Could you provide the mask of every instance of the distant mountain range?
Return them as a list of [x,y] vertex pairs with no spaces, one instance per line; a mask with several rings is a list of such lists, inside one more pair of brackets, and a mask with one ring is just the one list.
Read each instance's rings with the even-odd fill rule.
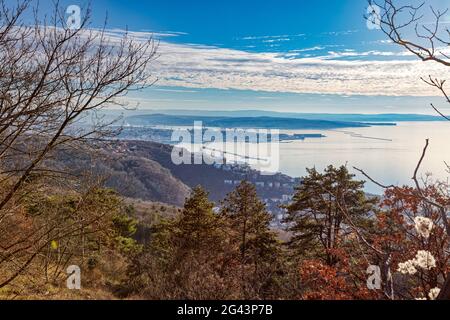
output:
[[291,130],[296,129],[330,129],[343,128],[368,127],[374,125],[395,125],[395,123],[368,123],[352,121],[321,120],[315,119],[308,119],[264,116],[240,117],[211,116],[193,115],[178,115],[156,114],[149,114],[147,115],[137,115],[126,117],[124,121],[126,125],[137,126],[155,126],[159,125],[168,126],[193,126],[195,121],[201,121],[204,127],[237,128],[248,128],[279,129]]
[[[252,110],[230,111],[183,110],[105,110],[100,112],[106,121],[111,121],[121,116],[127,121],[143,123],[145,118],[147,122],[153,125],[156,120],[160,121],[162,120],[177,124],[190,122],[192,127],[192,120],[207,120],[207,122],[220,122],[224,124],[236,121],[223,118],[241,118],[242,125],[259,118],[259,122],[263,122],[267,120],[287,123],[287,119],[302,119],[293,126],[306,125],[305,120],[311,120],[330,121],[322,124],[326,127],[339,128],[345,126],[349,126],[354,127],[388,123],[424,121],[445,121],[445,119],[437,115],[413,114],[398,114],[394,113],[384,114],[355,114],[323,113],[303,113],[283,112]],[[317,123],[311,123],[307,126],[314,129],[322,127]],[[269,118],[276,118],[279,120],[267,119]],[[339,122],[339,123],[330,123],[329,122]],[[163,125],[166,123],[157,123]],[[354,124],[355,122],[360,124]]]

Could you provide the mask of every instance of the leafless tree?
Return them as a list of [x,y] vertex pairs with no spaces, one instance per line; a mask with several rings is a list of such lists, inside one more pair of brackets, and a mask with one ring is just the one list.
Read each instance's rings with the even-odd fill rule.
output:
[[[450,48],[450,29],[443,24],[443,19],[447,16],[449,9],[440,10],[430,6],[429,9],[434,21],[429,24],[424,12],[426,6],[424,2],[417,4],[409,4],[399,5],[400,1],[390,0],[369,0],[369,4],[375,8],[380,8],[380,13],[365,17],[371,22],[378,24],[384,34],[394,43],[404,48],[409,52],[424,62],[428,62],[432,61],[446,67],[450,67],[450,54],[445,50]],[[446,79],[440,79],[436,76],[430,75],[428,77],[420,79],[428,85],[436,89],[439,93],[443,95],[446,103],[450,103],[450,98],[446,86]],[[441,116],[450,121],[450,118],[435,105],[431,103],[431,107]],[[409,38],[412,33],[414,39]]]
[[[42,164],[59,148],[80,148],[84,145],[91,145],[114,133],[98,113],[103,107],[124,106],[122,97],[131,91],[140,90],[149,86],[155,81],[150,72],[151,63],[156,57],[157,44],[151,39],[147,41],[137,41],[125,33],[120,37],[113,37],[106,31],[106,21],[102,29],[91,28],[89,23],[91,12],[89,5],[82,11],[79,29],[66,24],[65,9],[55,0],[51,14],[42,17],[37,4],[32,0],[17,0],[14,5],[8,5],[8,1],[0,0],[0,186],[0,230],[4,231],[8,223],[14,222],[17,211],[17,199],[24,196],[33,189],[33,181],[52,172],[51,168],[47,168]],[[8,283],[24,269],[41,250],[30,243],[43,236],[52,230],[44,228],[22,235],[12,236],[7,242],[0,243],[0,267],[3,261],[11,261],[16,256],[27,254],[25,258],[18,260],[17,271],[0,284],[0,288]],[[67,234],[75,232],[72,228]]]
[[[412,3],[406,3],[405,1],[385,0],[369,0],[369,5],[380,10],[379,14],[374,11],[374,14],[366,17],[370,22],[378,24],[382,32],[394,43],[404,48],[409,52],[424,62],[432,62],[440,64],[443,68],[450,67],[450,57],[446,49],[450,48],[450,29],[443,24],[443,20],[449,11],[448,8],[439,10],[429,5],[429,12],[433,18],[434,22],[430,23],[425,19],[426,2]],[[441,219],[447,233],[450,238],[450,225],[448,219],[448,208],[445,206],[427,198],[424,193],[418,177],[419,172],[429,146],[429,140],[428,138],[412,178],[416,187],[417,196],[427,203],[437,208],[441,215]],[[444,98],[446,103],[450,103],[450,97],[446,87],[446,79],[441,79],[436,76],[430,75],[426,78],[420,78],[426,84],[436,89]],[[448,275],[438,299],[450,299],[450,275]],[[354,168],[370,180],[385,189],[392,188],[396,188],[396,186],[386,186],[376,181],[361,169]],[[440,107],[435,106],[432,102],[431,107],[443,118],[450,121],[450,117],[444,113]]]

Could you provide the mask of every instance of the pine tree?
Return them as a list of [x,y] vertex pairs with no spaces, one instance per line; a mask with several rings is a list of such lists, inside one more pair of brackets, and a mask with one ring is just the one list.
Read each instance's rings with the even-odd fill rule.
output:
[[315,169],[307,169],[308,176],[304,177],[301,185],[297,187],[292,203],[286,206],[287,214],[284,222],[288,224],[288,229],[293,235],[289,245],[295,252],[295,256],[304,256],[321,259],[329,266],[335,265],[339,260],[336,250],[341,246],[344,239],[343,235],[350,230],[349,223],[358,226],[367,224],[367,217],[372,210],[376,199],[368,199],[363,191],[364,181],[354,180],[354,175],[349,173],[345,165],[338,168],[329,165],[321,174]]
[[200,187],[195,187],[191,196],[187,199],[180,215],[172,224],[169,231],[172,256],[165,273],[168,277],[167,282],[168,289],[171,293],[171,298],[186,299],[225,299],[230,297],[233,289],[233,279],[228,277],[228,267],[225,256],[226,248],[224,225],[221,216],[214,212],[214,204],[208,200],[208,193]]
[[179,218],[174,225],[174,237],[175,245],[181,250],[188,252],[198,252],[204,250],[209,251],[217,245],[221,241],[223,230],[220,216],[214,213],[214,204],[208,200],[208,193],[201,187],[194,188],[191,196],[186,201],[183,209]]
[[226,199],[222,202],[221,215],[225,220],[229,229],[230,242],[236,249],[240,265],[241,281],[241,292],[244,298],[255,298],[255,294],[259,296],[263,294],[264,287],[270,286],[270,282],[274,280],[273,276],[277,271],[276,262],[281,250],[275,234],[270,228],[271,215],[267,211],[264,203],[260,201],[257,195],[256,188],[250,183],[246,181],[242,181],[240,185],[232,192],[227,195]]

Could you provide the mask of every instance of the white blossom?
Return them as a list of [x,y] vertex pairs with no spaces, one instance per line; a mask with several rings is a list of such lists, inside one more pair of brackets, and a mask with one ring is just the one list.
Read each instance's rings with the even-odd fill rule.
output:
[[436,261],[432,254],[429,251],[421,250],[419,251],[418,251],[416,256],[414,260],[415,267],[419,267],[425,270],[429,270],[435,267],[436,267]]
[[420,216],[419,216],[414,219],[415,224],[415,228],[418,233],[418,234],[427,239],[429,237],[434,225],[432,220],[428,218]]
[[431,300],[436,300],[440,293],[440,289],[436,287],[436,288],[431,289],[428,295]]
[[414,275],[417,271],[416,267],[415,266],[414,260],[410,260],[403,263],[399,263],[398,268],[398,272],[405,274]]
[[430,252],[423,250],[417,251],[416,258],[407,261],[403,263],[399,263],[397,271],[401,273],[407,275],[405,274],[413,275],[417,273],[417,267],[426,270],[430,270],[436,267],[436,260]]

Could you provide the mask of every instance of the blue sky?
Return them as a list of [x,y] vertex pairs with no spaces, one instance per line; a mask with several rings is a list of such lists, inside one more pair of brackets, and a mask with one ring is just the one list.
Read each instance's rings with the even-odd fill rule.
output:
[[[227,1],[124,1],[96,0],[93,9],[95,20],[101,20],[104,10],[108,10],[110,25],[120,27],[126,25],[132,30],[178,31],[188,33],[176,40],[207,45],[216,45],[228,48],[247,49],[249,44],[260,44],[255,41],[245,41],[245,37],[258,37],[282,35],[298,35],[307,34],[319,37],[300,37],[291,43],[285,43],[281,49],[296,49],[300,43],[306,46],[313,46],[323,42],[332,43],[334,39],[330,36],[322,35],[324,33],[364,28],[365,24],[362,17],[367,5],[362,0],[344,1],[323,0],[315,1],[239,1],[235,0]],[[264,50],[269,49],[268,45],[259,47],[255,50]]]
[[[365,0],[318,0],[312,1],[294,0],[198,1],[143,1],[95,0],[92,4],[92,27],[100,27],[108,12],[108,28],[113,30],[118,37],[124,28],[134,32],[137,38],[144,38],[153,33],[160,42],[160,57],[154,64],[154,73],[160,79],[154,87],[129,97],[131,102],[139,102],[140,109],[212,109],[231,110],[254,109],[297,112],[350,112],[371,113],[400,112],[432,113],[429,107],[429,102],[442,103],[442,99],[419,80],[420,76],[444,74],[438,66],[417,62],[401,49],[388,42],[380,31],[368,29],[363,16],[368,8]],[[449,5],[447,0],[432,0],[427,3],[442,9]],[[70,0],[62,3],[82,5],[86,2]],[[450,14],[444,22],[450,23]],[[42,10],[49,10],[44,3]]]

